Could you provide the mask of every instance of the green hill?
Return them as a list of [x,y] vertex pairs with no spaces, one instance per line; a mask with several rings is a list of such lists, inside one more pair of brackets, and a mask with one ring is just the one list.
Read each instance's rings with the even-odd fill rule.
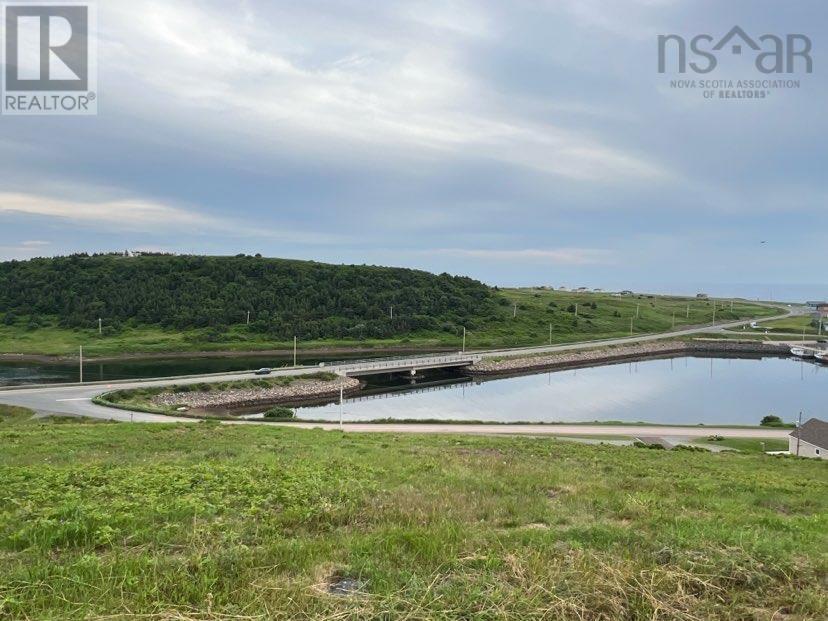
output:
[[482,283],[467,278],[433,274],[409,269],[326,264],[238,255],[234,257],[77,255],[66,257],[0,263],[0,312],[9,326],[23,318],[32,329],[37,327],[47,318],[55,318],[60,328],[95,328],[102,317],[109,332],[116,332],[125,327],[150,326],[179,329],[212,328],[219,330],[247,321],[248,310],[251,318],[250,331],[277,340],[287,340],[298,334],[302,339],[387,338],[424,330],[457,330],[458,325],[474,326],[475,319],[495,311],[495,293]]
[[[470,278],[439,275],[409,269],[328,264],[257,257],[75,255],[66,257],[0,263],[0,353],[73,355],[82,345],[89,356],[118,356],[130,353],[156,354],[191,351],[260,351],[292,347],[294,335],[302,349],[387,347],[452,348],[461,346],[464,327],[469,348],[509,347],[599,339],[665,331],[674,327],[712,323],[714,308],[717,321],[775,315],[781,311],[740,301],[702,300],[641,294],[622,296],[603,293],[581,293],[531,289],[494,289]],[[102,334],[98,332],[98,318],[102,318]]]

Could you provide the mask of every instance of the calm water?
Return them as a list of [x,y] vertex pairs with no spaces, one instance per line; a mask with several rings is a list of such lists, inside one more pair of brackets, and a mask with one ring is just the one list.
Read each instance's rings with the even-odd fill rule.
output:
[[[345,401],[344,421],[361,421],[382,419],[461,420],[496,422],[578,422],[601,421],[647,422],[671,424],[733,424],[756,425],[764,415],[773,413],[793,422],[801,409],[804,417],[824,415],[828,412],[828,367],[792,359],[734,359],[678,358],[573,370],[478,382],[448,375],[423,377],[422,383],[412,387],[409,377],[373,377],[363,396]],[[301,419],[339,421],[339,404],[298,408],[295,413]]]
[[[256,356],[244,357],[129,360],[113,362],[84,364],[84,381],[106,381],[122,379],[134,379],[242,371],[266,367],[276,368],[293,364],[292,354],[288,356]],[[0,386],[31,384],[65,383],[78,381],[79,370],[77,363],[64,364],[20,362],[0,362]],[[352,359],[361,359],[373,357],[371,353],[347,354],[340,353],[331,356],[307,355],[297,357],[300,364],[308,365]],[[377,353],[373,356],[388,356],[388,353]]]

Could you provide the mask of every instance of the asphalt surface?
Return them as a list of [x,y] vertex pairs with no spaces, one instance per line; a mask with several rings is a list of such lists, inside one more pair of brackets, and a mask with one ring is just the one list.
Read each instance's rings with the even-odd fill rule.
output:
[[[357,423],[342,425],[341,430],[345,432],[360,433],[396,433],[502,435],[551,436],[612,436],[672,438],[678,441],[703,438],[714,435],[732,438],[780,439],[788,438],[791,429],[709,427],[703,426],[693,427],[600,425],[555,424],[551,425],[448,424],[429,424]],[[308,429],[339,430],[340,426],[336,424],[294,423],[285,423],[280,426]]]
[[[80,384],[6,388],[0,389],[0,403],[28,408],[39,414],[86,417],[98,419],[148,423],[194,422],[189,418],[124,411],[92,404],[93,397],[112,390],[164,386],[173,384],[184,385],[205,382],[229,381],[253,378],[252,371],[173,378]],[[345,425],[346,431],[406,433],[512,433],[546,435],[576,434],[581,435],[630,435],[630,427],[620,427],[621,431],[605,426],[593,426],[457,425]],[[476,352],[476,355],[513,355],[564,352],[607,346],[642,343],[734,329],[749,324],[752,319],[709,326],[701,326],[662,333],[568,344]],[[704,428],[686,428],[687,432],[668,434],[692,437],[714,434],[733,437],[732,430]],[[314,373],[320,371],[320,367],[300,367],[274,370],[270,377]],[[738,437],[784,437],[786,433],[773,430],[752,430],[761,435],[751,436],[748,430],[738,430]],[[342,372],[353,368],[354,361],[344,363],[327,365],[323,369],[330,372]],[[635,429],[636,433],[651,435],[665,435],[665,428],[654,427],[647,432],[640,428]],[[785,314],[761,320],[766,321],[784,318],[798,313],[797,309],[787,309]],[[432,356],[413,357],[424,360],[445,357],[446,353]],[[338,428],[337,425],[308,425],[309,427]]]

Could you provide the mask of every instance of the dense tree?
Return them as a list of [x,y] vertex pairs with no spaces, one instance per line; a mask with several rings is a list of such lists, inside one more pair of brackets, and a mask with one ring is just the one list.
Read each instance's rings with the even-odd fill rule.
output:
[[108,326],[133,325],[153,325],[175,328],[211,328],[219,331],[230,325],[246,323],[248,310],[251,314],[250,330],[286,340],[296,334],[303,338],[382,337],[401,335],[420,330],[455,330],[461,324],[473,329],[474,319],[491,315],[498,304],[493,290],[472,279],[399,268],[336,265],[246,256],[220,257],[158,255],[130,257],[115,255],[74,256],[0,263],[0,311],[7,318],[53,316],[65,327],[95,327],[100,316]]

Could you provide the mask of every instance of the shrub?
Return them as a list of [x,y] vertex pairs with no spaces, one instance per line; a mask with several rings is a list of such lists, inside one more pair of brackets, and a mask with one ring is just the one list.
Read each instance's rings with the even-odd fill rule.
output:
[[281,406],[277,406],[272,408],[265,412],[264,417],[267,419],[289,419],[291,420],[295,418],[295,413],[292,409],[285,407]]
[[775,415],[767,415],[762,418],[760,425],[762,426],[777,427],[785,425],[781,418]]

